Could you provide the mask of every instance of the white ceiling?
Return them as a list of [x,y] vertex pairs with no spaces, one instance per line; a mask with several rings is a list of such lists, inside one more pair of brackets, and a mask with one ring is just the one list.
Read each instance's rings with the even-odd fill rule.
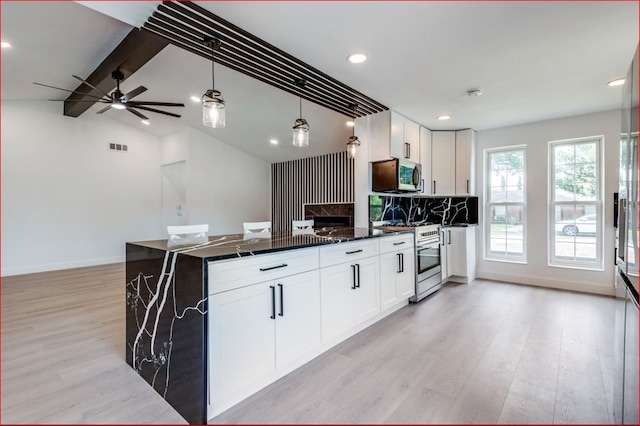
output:
[[[605,82],[625,75],[638,42],[638,2],[196,2],[205,8],[395,110],[431,129],[475,128],[479,130],[617,108],[621,99],[620,88],[609,88]],[[203,129],[198,105],[187,100],[190,95],[200,96],[210,85],[210,62],[170,45],[121,85],[124,92],[144,84],[149,90],[138,99],[186,103],[181,120],[149,113],[153,125],[145,129],[160,136],[188,125],[206,132],[270,163],[342,150],[350,131],[344,125],[344,116],[303,101],[303,114],[311,124],[311,146],[307,149],[292,148],[289,135],[298,109],[298,98],[220,66],[216,66],[216,87],[222,91],[229,106],[226,129]],[[70,89],[78,86],[71,73],[86,78],[131,29],[140,25],[159,2],[2,2],[2,37],[15,46],[2,51],[2,100],[65,99],[66,93],[30,84],[34,81]],[[108,111],[110,116],[142,128],[135,116],[124,111]],[[348,64],[346,57],[357,50],[366,53],[370,60],[360,65]],[[479,97],[468,97],[465,91],[478,87],[485,93]],[[435,119],[440,113],[453,116],[447,123]],[[281,140],[277,147],[267,143],[272,136]]]

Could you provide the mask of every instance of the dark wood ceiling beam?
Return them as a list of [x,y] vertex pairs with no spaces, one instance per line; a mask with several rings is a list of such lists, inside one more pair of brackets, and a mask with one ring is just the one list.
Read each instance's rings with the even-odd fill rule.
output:
[[[122,71],[125,80],[139,69],[168,45],[169,41],[145,29],[134,28],[94,71],[85,80],[94,86],[106,92],[110,92],[116,87],[116,83],[111,74],[116,70]],[[83,83],[74,90],[89,95],[71,94],[64,102],[64,116],[78,117],[94,104],[88,101],[95,100],[90,96],[104,96],[100,92]]]

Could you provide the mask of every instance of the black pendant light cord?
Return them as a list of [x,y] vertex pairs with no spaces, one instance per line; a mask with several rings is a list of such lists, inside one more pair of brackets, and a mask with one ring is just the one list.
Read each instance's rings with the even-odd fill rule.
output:
[[215,81],[214,64],[214,55],[215,49],[214,51],[213,43],[211,43],[212,55],[211,61],[212,65],[212,90],[215,91]]

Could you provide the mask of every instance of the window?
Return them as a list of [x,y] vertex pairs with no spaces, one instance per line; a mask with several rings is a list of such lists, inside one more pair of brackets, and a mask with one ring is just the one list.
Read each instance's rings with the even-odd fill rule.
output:
[[549,147],[550,166],[549,171],[549,225],[549,265],[560,266],[602,270],[602,217],[601,153],[602,137],[550,142]]
[[526,151],[524,146],[518,146],[496,149],[485,150],[485,227],[485,259],[494,260],[526,262],[526,182]]

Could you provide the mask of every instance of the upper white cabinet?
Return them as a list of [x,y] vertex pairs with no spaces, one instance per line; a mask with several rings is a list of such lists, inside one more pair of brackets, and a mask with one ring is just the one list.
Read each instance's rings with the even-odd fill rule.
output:
[[455,195],[455,169],[456,135],[454,131],[431,131],[432,138],[431,163],[431,195]]
[[417,163],[420,162],[420,125],[393,111],[384,111],[370,116],[370,131],[371,137],[370,156],[369,161],[377,161],[392,158],[403,158]]
[[421,194],[426,195],[433,195],[431,156],[432,150],[432,131],[420,125],[419,133],[420,131],[420,163],[422,167],[422,171]]
[[[425,164],[430,164],[430,182],[425,180],[424,190],[425,195],[440,195],[447,196],[456,195],[463,196],[475,194],[474,174],[475,143],[475,131],[471,129],[456,131],[431,131],[431,145],[430,158],[427,158],[427,151],[422,154],[423,176],[428,176],[425,172]],[[421,132],[424,137],[421,141],[423,149],[429,144],[425,141],[428,135],[426,130]]]
[[473,179],[475,175],[475,131],[471,129],[456,131],[456,159],[455,168],[456,172],[455,183],[455,191],[456,195],[473,195],[475,191]]

